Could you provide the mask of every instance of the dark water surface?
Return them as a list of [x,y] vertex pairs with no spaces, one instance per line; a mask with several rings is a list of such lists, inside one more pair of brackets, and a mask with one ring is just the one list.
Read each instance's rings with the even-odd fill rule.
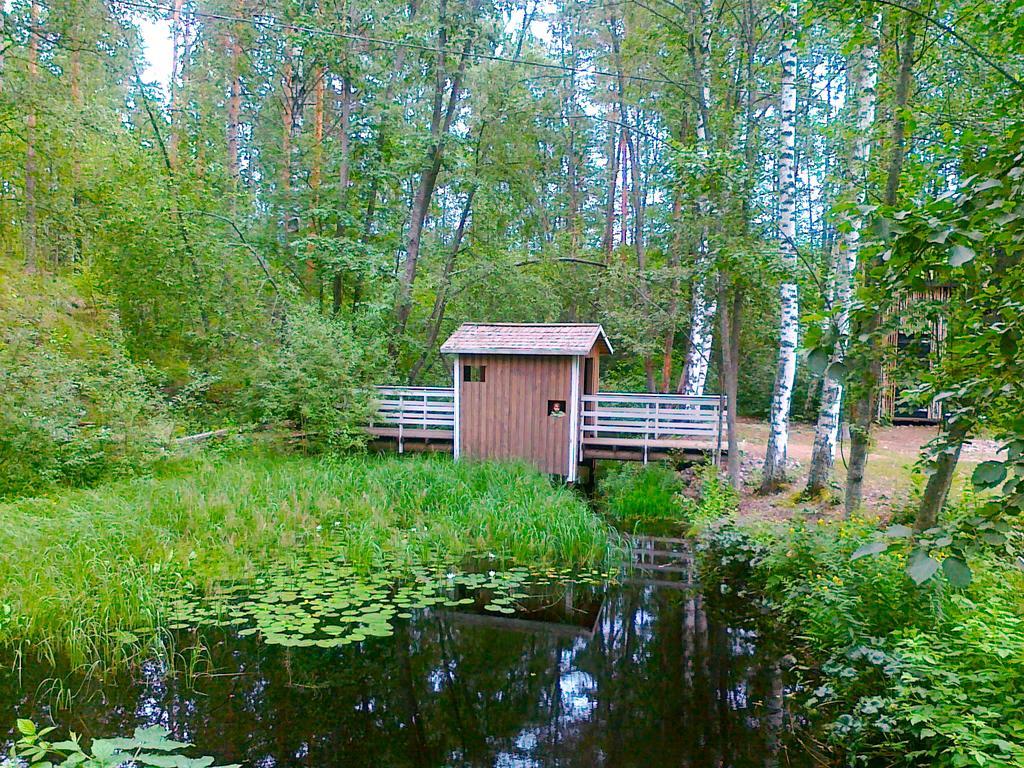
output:
[[778,743],[784,720],[780,654],[771,638],[756,630],[745,607],[717,597],[710,602],[689,584],[689,558],[680,542],[640,541],[639,567],[611,586],[555,584],[521,602],[514,615],[493,615],[474,606],[422,608],[395,622],[395,633],[336,648],[272,646],[221,628],[203,634],[210,650],[199,675],[167,675],[161,663],[150,662],[134,674],[99,682],[72,677],[65,682],[76,694],[67,707],[59,706],[46,682],[55,672],[42,665],[26,665],[19,676],[7,670],[0,679],[3,728],[10,729],[17,715],[91,736],[128,735],[136,725],[162,725],[220,763],[237,762],[260,768],[283,766],[644,766],[742,767],[800,763]]

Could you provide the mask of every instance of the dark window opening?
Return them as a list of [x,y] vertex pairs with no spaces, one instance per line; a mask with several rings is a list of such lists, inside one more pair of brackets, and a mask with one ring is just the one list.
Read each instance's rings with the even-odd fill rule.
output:
[[561,417],[566,415],[566,400],[548,400],[548,415],[556,418]]
[[464,382],[474,382],[483,383],[486,379],[486,366],[482,365],[480,366],[464,365],[463,376]]

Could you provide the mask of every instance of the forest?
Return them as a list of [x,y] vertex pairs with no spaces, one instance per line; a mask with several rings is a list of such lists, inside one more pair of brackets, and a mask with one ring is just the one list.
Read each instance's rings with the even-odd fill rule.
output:
[[[0,683],[12,760],[122,765],[133,754],[177,750],[146,731],[104,752],[49,740],[28,717],[95,738],[134,726],[158,726],[226,762],[299,761],[295,745],[251,753],[191,724],[97,713],[73,689],[133,695],[150,660],[216,676],[212,634],[237,625],[240,654],[282,645],[267,664],[274,686],[349,690],[316,664],[292,679],[291,652],[350,653],[389,636],[384,653],[409,693],[380,679],[400,732],[418,699],[430,699],[436,733],[418,723],[408,753],[388,752],[383,765],[513,764],[490,750],[503,739],[539,764],[626,765],[693,759],[692,765],[888,765],[1024,765],[1024,385],[1024,0],[131,0],[6,0],[0,7],[0,541],[0,656],[13,677]],[[376,385],[451,387],[458,374],[439,346],[463,323],[600,323],[615,347],[601,369],[603,391],[720,396],[727,413],[720,468],[604,466],[589,497],[525,466],[379,457],[365,450]],[[651,548],[721,588],[674,603],[673,590],[607,593],[635,634],[597,620],[596,689],[611,691],[605,729],[661,745],[624,754],[550,711],[551,728],[525,748],[513,728],[544,694],[527,681],[510,696],[522,706],[444,733],[451,715],[421,665],[491,647],[485,630],[431,624],[434,604],[529,616],[525,567],[539,590],[580,577],[584,594],[635,552],[637,535]],[[316,602],[351,578],[370,604],[387,584],[421,583],[481,555],[503,561],[505,576],[427,591],[379,608],[324,604],[347,620],[371,614],[352,634],[259,603]],[[671,643],[688,698],[656,710],[629,699],[626,677],[655,683],[657,665],[636,669],[632,643],[659,650]],[[731,701],[739,688],[760,692],[692,743],[669,745],[653,723]],[[226,595],[250,578],[303,581],[301,568],[319,568],[314,595],[286,585],[228,621]],[[563,647],[508,649],[509,681],[557,659]],[[728,634],[747,621],[759,651],[717,674]],[[52,707],[21,689],[24,670],[53,694]],[[357,765],[362,758],[322,741],[330,765]],[[182,619],[193,597],[203,626]],[[481,671],[469,689],[501,685]],[[358,721],[369,744],[385,732]]]

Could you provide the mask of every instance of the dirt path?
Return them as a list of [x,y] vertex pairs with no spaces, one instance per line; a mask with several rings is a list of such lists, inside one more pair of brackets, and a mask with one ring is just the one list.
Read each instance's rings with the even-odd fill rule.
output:
[[[798,501],[797,496],[806,483],[814,436],[813,425],[799,423],[791,426],[789,453],[790,471],[795,480],[789,490],[773,496],[762,497],[755,494],[768,433],[767,423],[758,420],[740,419],[739,428],[745,486],[741,506],[741,515],[766,519],[786,519],[796,516],[837,516],[842,514],[842,497],[845,478],[845,461],[849,451],[849,440],[842,442],[837,460],[837,483],[833,503],[810,504]],[[876,427],[873,436],[874,444],[870,454],[865,479],[865,509],[884,515],[909,501],[915,485],[914,466],[920,456],[921,448],[937,436],[939,428],[932,426],[897,426],[893,427]],[[959,488],[978,463],[998,456],[998,446],[993,440],[976,440],[964,447],[954,488]]]

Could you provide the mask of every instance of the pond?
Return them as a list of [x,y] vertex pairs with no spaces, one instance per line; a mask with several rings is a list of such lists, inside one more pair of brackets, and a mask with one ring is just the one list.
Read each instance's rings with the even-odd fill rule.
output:
[[[136,725],[162,725],[220,763],[244,763],[253,767],[327,766],[759,766],[798,763],[781,742],[784,685],[779,644],[750,618],[751,610],[712,587],[705,596],[692,582],[692,558],[684,541],[637,538],[631,558],[634,567],[612,580],[532,570],[437,577],[437,597],[426,597],[408,584],[386,588],[392,605],[367,617],[366,608],[351,609],[354,597],[372,599],[381,582],[348,586],[346,571],[326,578],[332,593],[350,596],[334,606],[304,599],[300,591],[257,601],[233,591],[232,611],[211,612],[198,604],[181,605],[180,651],[194,635],[184,619],[189,610],[199,615],[206,652],[190,673],[169,674],[163,662],[151,661],[135,672],[101,680],[72,675],[63,680],[64,697],[51,685],[54,669],[27,662],[19,674],[7,670],[0,681],[0,701],[10,739],[16,714],[93,736],[129,734]],[[357,629],[327,631],[346,620]],[[421,574],[412,583],[434,582],[435,577]],[[277,633],[277,643],[263,642],[267,633]]]

